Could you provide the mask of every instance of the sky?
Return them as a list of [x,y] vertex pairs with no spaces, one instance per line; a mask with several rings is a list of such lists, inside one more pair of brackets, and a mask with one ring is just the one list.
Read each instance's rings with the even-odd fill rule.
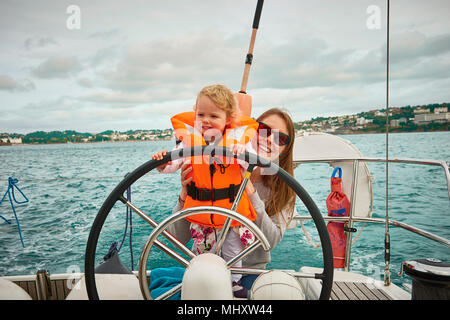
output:
[[[205,85],[223,83],[234,92],[239,91],[251,34],[257,0],[134,0],[124,1],[38,0],[1,0],[0,5],[0,132],[25,133],[36,131],[69,130],[96,133],[106,130],[166,129],[171,127],[170,117],[177,113],[192,110],[197,94]],[[386,1],[374,0],[266,0],[263,7],[247,89],[253,100],[252,116],[256,117],[270,107],[280,107],[288,110],[294,121],[304,121],[314,117],[343,115],[384,108],[386,103]],[[389,107],[450,102],[450,0],[392,0],[390,6]]]

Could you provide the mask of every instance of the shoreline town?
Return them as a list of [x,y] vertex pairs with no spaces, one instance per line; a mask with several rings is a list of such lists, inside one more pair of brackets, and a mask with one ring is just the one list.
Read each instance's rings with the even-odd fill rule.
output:
[[[0,146],[40,144],[73,143],[113,142],[136,141],[158,141],[171,140],[173,136],[173,129],[150,129],[146,130],[130,130],[123,132],[109,130],[95,134],[89,133],[82,133],[72,130],[44,132],[38,131],[26,134],[8,133],[0,133]],[[363,112],[353,115],[319,117],[304,121],[294,123],[297,136],[302,132],[322,132],[339,135],[377,133],[384,133],[386,129],[386,114],[385,109]],[[389,132],[395,133],[404,132],[424,132],[449,131],[450,114],[447,103],[412,107],[410,106],[389,108]]]

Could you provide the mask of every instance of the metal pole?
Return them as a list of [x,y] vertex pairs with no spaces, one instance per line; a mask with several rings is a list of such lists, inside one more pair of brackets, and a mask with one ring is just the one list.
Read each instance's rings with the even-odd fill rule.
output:
[[[355,212],[356,204],[356,198],[357,184],[359,168],[359,161],[354,159],[353,163],[352,184],[351,205],[348,222],[346,224],[348,229],[353,228],[353,216]],[[352,241],[352,232],[345,231],[346,237],[346,246],[345,261],[344,270],[348,272],[350,269],[350,260]]]
[[387,28],[386,35],[387,39],[386,52],[386,109],[386,211],[385,220],[386,218],[385,227],[385,260],[384,281],[384,285],[387,286],[390,284],[390,273],[389,269],[390,261],[390,245],[389,222],[388,203],[389,197],[388,186],[389,170],[388,172],[389,163],[388,159],[389,145],[389,41],[390,43],[389,35],[389,31],[390,27],[389,23],[390,19],[390,0],[387,0]]
[[246,94],[246,89],[249,75],[250,71],[250,67],[252,62],[254,45],[256,37],[257,30],[259,26],[259,22],[261,14],[264,1],[262,0],[258,0],[252,27],[253,28],[250,43],[248,52],[246,56],[245,66],[244,71],[243,77],[240,90],[239,92],[245,94]]

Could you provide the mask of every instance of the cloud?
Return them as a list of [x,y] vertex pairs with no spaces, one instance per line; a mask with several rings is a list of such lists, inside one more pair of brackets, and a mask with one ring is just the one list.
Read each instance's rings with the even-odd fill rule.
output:
[[158,101],[166,99],[173,99],[175,94],[179,98],[186,98],[197,92],[203,86],[209,83],[216,82],[230,83],[230,70],[235,70],[240,74],[239,62],[242,62],[242,47],[226,38],[221,34],[213,32],[203,32],[181,37],[174,37],[143,43],[138,43],[130,45],[126,48],[123,55],[117,64],[115,69],[104,73],[105,84],[108,89],[130,92],[151,90],[152,101]]
[[117,38],[119,34],[119,29],[117,28],[113,28],[113,29],[95,32],[89,35],[89,38],[93,38],[98,39],[108,40],[112,38]]
[[[318,114],[319,109],[321,114],[351,114],[354,110],[383,107],[386,76],[386,66],[383,54],[384,44],[370,48],[336,48],[323,38],[294,37],[288,41],[273,44],[256,52],[249,81],[248,91],[254,98],[254,110],[255,114],[270,106],[284,106],[294,111],[295,119],[305,119],[306,115],[312,117]],[[215,82],[222,82],[228,85],[240,83],[243,68],[242,59],[243,50],[240,42],[215,32],[204,32],[182,37],[173,37],[142,43],[136,43],[126,46],[122,52],[122,56],[116,55],[117,64],[111,71],[95,73],[104,85],[104,89],[85,95],[79,99],[107,108],[116,110],[117,115],[124,113],[125,109],[129,110],[128,116],[137,115],[136,110],[148,105],[147,114],[173,114],[177,110],[183,111],[179,102],[172,105],[163,103],[169,101],[183,101],[185,109],[189,109],[195,95],[203,85]],[[419,52],[391,68],[391,82],[428,78],[432,79],[449,78],[445,71],[449,69],[450,63],[449,58],[436,61],[431,57],[446,54],[445,36],[428,37],[421,35],[423,42],[419,47]],[[396,50],[407,50],[409,40],[398,33],[395,38],[404,40],[396,45]],[[413,60],[418,62],[410,65],[406,62]],[[166,108],[158,109],[158,105],[165,105]],[[418,87],[410,82],[410,86]]]
[[28,79],[16,80],[11,77],[7,75],[2,74],[1,76],[0,74],[0,90],[8,91],[13,92],[21,92],[30,91],[35,89],[35,85],[32,81]]
[[94,53],[89,55],[84,61],[91,67],[96,68],[100,67],[107,68],[111,68],[111,65],[115,65],[120,58],[122,54],[122,50],[119,45],[115,44],[98,49]]
[[87,88],[92,88],[94,86],[92,80],[83,77],[83,78],[78,79],[77,83],[82,87]]
[[[123,130],[155,127],[170,128],[169,116],[159,117],[161,115],[167,115],[167,109],[176,112],[174,113],[190,110],[191,106],[181,105],[180,102],[169,102],[153,105],[140,103],[130,108],[125,104],[131,99],[134,104],[141,100],[136,96],[130,96],[124,95],[122,98],[124,104],[118,102],[113,105],[108,102],[106,97],[102,98],[99,94],[90,100],[78,98],[71,96],[64,96],[54,99],[47,99],[35,102],[31,102],[24,105],[16,110],[6,110],[6,112],[1,111],[0,124],[1,130],[13,131],[30,132],[30,130],[42,130],[46,131],[71,129],[79,131],[86,131],[94,133],[110,129],[119,130]],[[119,100],[115,96],[114,101]],[[21,116],[24,114],[28,115],[25,117]]]
[[[417,31],[410,31],[393,35],[390,46],[390,62],[395,63],[402,63],[406,62],[411,63],[411,59],[412,61],[422,58],[439,56],[450,52],[450,33],[442,34],[434,36],[429,36]],[[384,53],[386,50],[385,44],[383,47]],[[386,62],[385,52],[383,58]]]
[[97,103],[106,104],[111,107],[117,107],[115,106],[124,107],[132,107],[136,105],[147,103],[149,102],[150,98],[147,94],[143,93],[126,93],[114,91],[109,91],[107,92],[97,92],[88,94],[80,98],[80,100],[88,101]]
[[[80,3],[82,24],[80,30],[68,30],[66,24],[68,3],[42,2],[0,2],[3,17],[0,21],[0,62],[0,98],[3,104],[0,127],[14,128],[11,119],[20,127],[98,128],[125,129],[146,123],[148,127],[168,127],[170,114],[191,109],[198,91],[207,84],[224,83],[234,91],[239,91],[256,2],[200,0],[196,6],[180,1],[125,3],[112,6],[106,1]],[[385,2],[349,1],[345,6],[335,1],[300,2],[291,0],[265,3],[258,32],[247,90],[254,102],[253,114],[257,115],[270,106],[283,106],[291,110],[295,120],[327,114],[349,114],[384,106],[386,85],[385,26],[382,20],[381,30],[369,30],[366,25],[367,7],[372,4],[380,6],[383,20],[385,11]],[[450,43],[449,24],[446,13],[450,3],[446,0],[399,0],[392,4],[390,79],[392,103],[399,106],[448,101],[450,58]]]
[[58,43],[57,41],[52,38],[48,37],[40,37],[42,38],[34,37],[29,37],[24,41],[24,46],[27,50],[31,50],[35,48],[42,48],[51,45],[57,45]]
[[75,100],[71,97],[65,96],[61,96],[54,99],[47,99],[37,102],[33,101],[28,103],[21,107],[21,110],[25,111],[28,115],[33,117],[35,115],[32,113],[36,112],[36,116],[42,113],[42,110],[44,110],[48,113],[54,112],[60,110],[70,110]]
[[[384,43],[373,49],[355,48],[335,49],[327,42],[322,39],[293,39],[289,42],[296,45],[284,45],[274,46],[261,53],[259,59],[263,61],[260,65],[255,66],[252,77],[253,83],[257,88],[295,88],[341,86],[368,84],[374,84],[386,81],[386,47]],[[450,34],[445,34],[434,36],[427,36],[419,32],[414,31],[394,34],[391,39],[390,58],[391,69],[390,78],[398,80],[410,80],[428,78],[447,78],[450,62]]]
[[363,82],[369,83],[380,80],[379,73],[383,71],[381,56],[377,50],[371,50],[356,48],[335,49],[329,42],[321,38],[292,38],[288,44],[275,45],[265,49],[258,56],[258,60],[253,68],[252,85],[258,88],[290,88],[326,87],[338,85],[347,85],[351,83],[357,84]]
[[48,58],[32,70],[32,74],[37,77],[43,79],[64,78],[68,78],[70,75],[75,74],[81,71],[81,66],[77,58],[73,57],[68,57],[54,56]]

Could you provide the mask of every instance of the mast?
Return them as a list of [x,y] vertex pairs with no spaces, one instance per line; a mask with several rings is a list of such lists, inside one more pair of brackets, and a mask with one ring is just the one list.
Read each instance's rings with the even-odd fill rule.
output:
[[252,62],[253,56],[254,42],[255,44],[256,34],[259,26],[259,22],[261,14],[264,1],[265,0],[258,0],[257,5],[255,12],[252,28],[253,28],[250,43],[248,52],[246,56],[244,72],[240,89],[239,93],[246,94],[246,90],[250,68]]

